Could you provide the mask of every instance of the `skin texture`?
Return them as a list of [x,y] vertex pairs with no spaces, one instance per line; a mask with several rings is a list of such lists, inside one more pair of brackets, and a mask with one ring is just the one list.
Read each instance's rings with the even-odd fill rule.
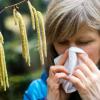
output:
[[[68,100],[70,94],[65,94],[65,93],[61,87],[61,84],[59,83],[59,79],[64,78],[62,79],[68,80],[73,83],[76,88],[78,91],[82,99],[83,100],[100,100],[100,72],[97,66],[96,66],[100,60],[100,37],[99,33],[95,30],[86,26],[82,26],[79,31],[75,35],[71,37],[67,40],[56,42],[54,44],[55,49],[59,55],[62,54],[64,54],[63,55],[58,65],[51,66],[49,72],[49,76],[47,80],[48,86],[48,100]],[[83,49],[88,55],[90,57],[86,57],[82,54],[78,54],[78,58],[82,61],[82,64],[78,66],[76,66],[75,71],[74,69],[73,75],[69,77],[68,75],[68,71],[63,66],[68,56],[67,49],[72,46],[76,46]]]

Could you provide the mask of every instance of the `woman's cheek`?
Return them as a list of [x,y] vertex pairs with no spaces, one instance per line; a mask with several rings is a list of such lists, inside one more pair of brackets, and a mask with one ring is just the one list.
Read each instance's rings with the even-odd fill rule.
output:
[[94,46],[89,46],[85,48],[84,49],[84,50],[88,55],[90,58],[91,60],[92,58],[92,60],[95,64],[99,64],[98,63],[100,60],[100,49],[98,45],[92,45]]
[[67,46],[55,46],[54,45],[55,49],[59,55],[64,53],[65,51],[66,49],[67,51]]

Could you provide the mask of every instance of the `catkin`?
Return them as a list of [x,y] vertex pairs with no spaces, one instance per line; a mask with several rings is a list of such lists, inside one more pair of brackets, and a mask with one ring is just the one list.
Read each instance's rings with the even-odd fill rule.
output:
[[0,81],[1,85],[4,89],[6,92],[6,88],[10,87],[9,86],[8,77],[6,67],[5,56],[3,46],[3,37],[0,31]]
[[47,51],[46,40],[45,31],[44,24],[43,17],[41,13],[42,12],[37,11],[38,16],[40,25],[41,32],[42,36],[41,35],[43,44],[42,47],[43,45],[43,51],[45,59],[47,56]]
[[13,14],[15,25],[17,25],[17,21],[15,13],[16,11],[15,7],[13,10]]
[[43,52],[42,43],[41,32],[39,22],[38,15],[36,10],[33,6],[32,8],[33,12],[35,16],[36,28],[38,36],[38,44],[40,56],[40,59],[43,66],[44,63],[44,57]]
[[44,64],[44,60],[47,56],[47,51],[46,40],[45,31],[43,18],[42,14],[38,11],[36,11],[36,10],[32,5],[29,0],[27,2],[28,4],[31,16],[32,24],[34,26],[32,26],[34,30],[36,28],[38,36],[38,45],[40,56],[41,63]]
[[35,20],[34,16],[35,18],[32,8],[32,6],[29,0],[27,1],[30,12],[31,15],[32,25],[33,30],[35,30]]
[[21,35],[22,45],[22,54],[27,64],[30,66],[30,58],[29,51],[28,42],[26,30],[24,22],[21,14],[17,11],[15,11],[15,15],[17,19],[18,22]]

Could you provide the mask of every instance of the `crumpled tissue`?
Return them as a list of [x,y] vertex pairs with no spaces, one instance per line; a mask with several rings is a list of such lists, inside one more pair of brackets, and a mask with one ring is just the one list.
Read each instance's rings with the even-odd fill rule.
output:
[[[70,74],[68,75],[72,75],[73,73],[74,68],[81,63],[82,63],[77,57],[77,53],[81,53],[85,55],[86,56],[88,55],[85,53],[86,52],[81,49],[76,47],[70,47],[68,51],[68,59],[66,61],[64,65],[66,69],[67,69]],[[76,89],[71,82],[68,81],[63,79],[60,79],[60,81],[62,85],[62,86],[66,93],[71,93],[75,91],[76,91]],[[54,63],[57,64],[59,61],[62,55],[59,56],[54,59]]]

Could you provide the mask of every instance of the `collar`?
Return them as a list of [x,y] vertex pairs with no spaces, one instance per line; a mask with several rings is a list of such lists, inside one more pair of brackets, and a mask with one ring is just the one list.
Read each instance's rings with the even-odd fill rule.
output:
[[48,83],[46,81],[48,76],[46,71],[43,71],[42,76],[41,74],[41,78],[46,85]]

